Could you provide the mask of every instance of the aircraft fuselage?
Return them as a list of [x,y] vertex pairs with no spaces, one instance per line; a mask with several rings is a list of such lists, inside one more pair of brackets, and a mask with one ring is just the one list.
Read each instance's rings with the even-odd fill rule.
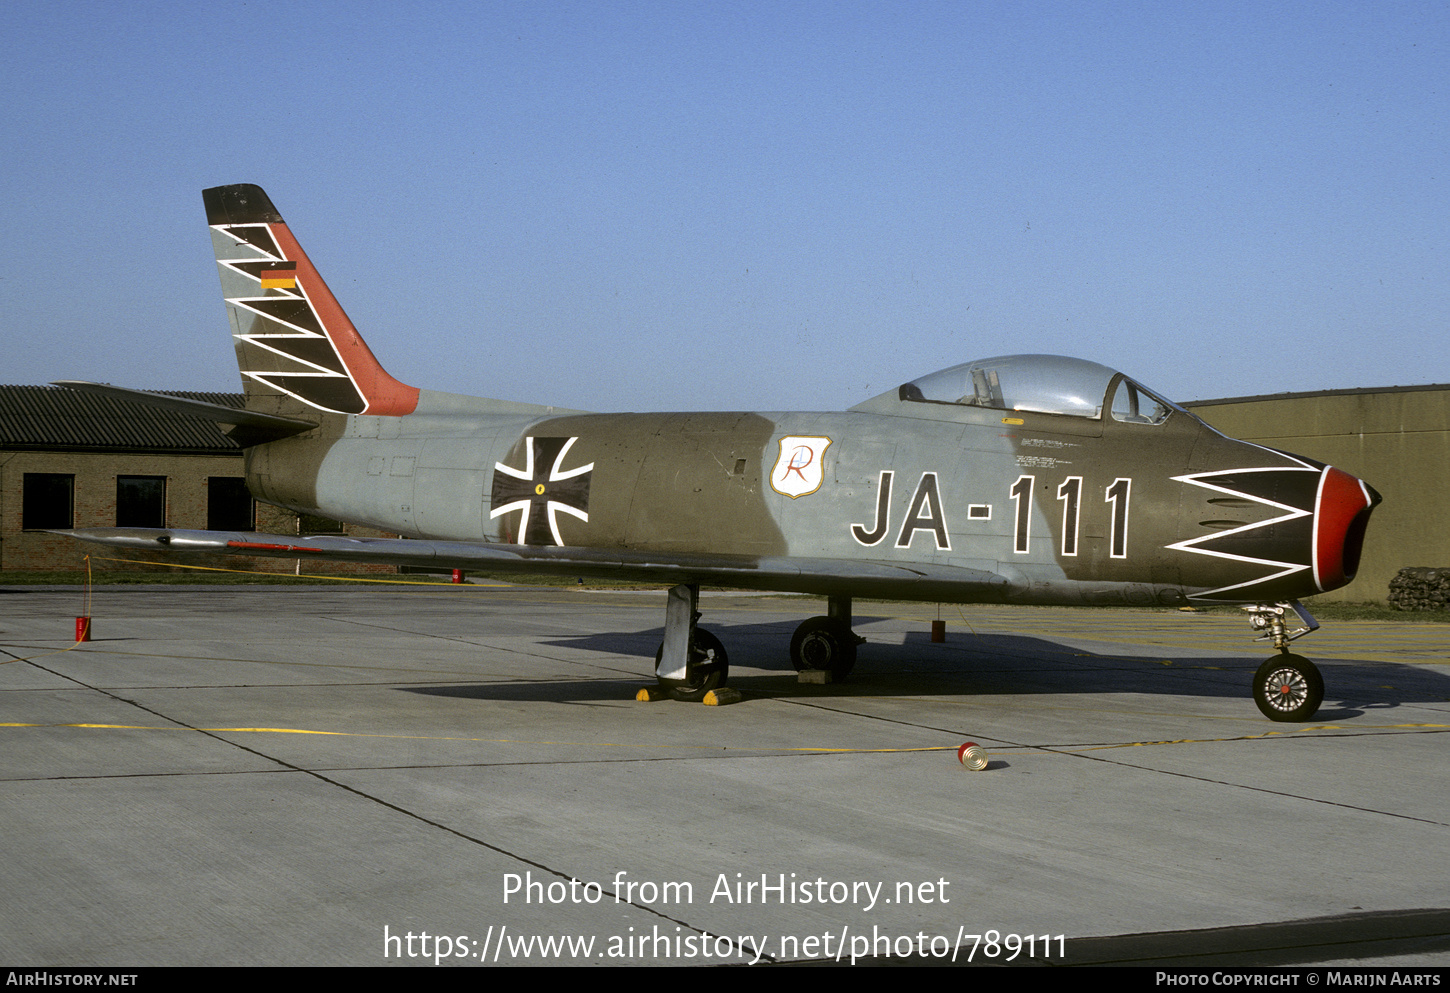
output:
[[[422,391],[417,412],[406,416],[334,415],[314,433],[249,449],[248,480],[258,497],[303,512],[363,523],[410,537],[733,557],[803,557],[964,567],[1006,576],[1005,598],[1042,603],[1181,604],[1200,599],[1237,602],[1290,599],[1322,591],[1338,573],[1354,574],[1358,534],[1318,535],[1325,466],[1226,438],[1182,410],[1155,424],[895,400],[901,412],[564,414],[470,413],[462,408],[490,402]],[[1316,568],[1316,550],[1332,540],[1342,552],[1338,566]],[[964,590],[964,601],[998,597]]]

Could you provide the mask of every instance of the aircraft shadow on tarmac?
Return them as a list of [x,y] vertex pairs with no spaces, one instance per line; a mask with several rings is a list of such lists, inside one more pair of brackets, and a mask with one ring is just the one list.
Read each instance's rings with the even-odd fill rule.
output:
[[[1271,652],[1261,645],[1246,644],[1243,657],[1178,657],[1100,653],[1026,635],[953,631],[945,643],[932,643],[927,632],[909,632],[901,645],[869,639],[860,646],[856,668],[846,681],[821,685],[799,683],[784,650],[798,620],[711,627],[726,646],[732,670],[727,683],[749,699],[1087,694],[1136,694],[1175,697],[1240,698],[1250,702],[1251,676]],[[638,659],[638,674],[586,679],[509,680],[440,687],[402,687],[409,692],[486,700],[532,700],[579,703],[627,700],[637,688],[653,684],[652,657],[664,634],[660,627],[634,632],[600,632],[540,641],[539,646],[600,653],[600,662],[627,665],[630,656]],[[1385,662],[1317,659],[1325,675],[1325,698],[1315,722],[1342,720],[1407,704],[1450,700],[1450,678],[1427,667]],[[857,615],[857,629],[868,627],[874,618]]]

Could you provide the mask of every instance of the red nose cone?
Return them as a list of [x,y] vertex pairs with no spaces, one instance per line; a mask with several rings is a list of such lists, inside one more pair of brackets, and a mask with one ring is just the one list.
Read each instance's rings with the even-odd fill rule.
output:
[[1381,500],[1380,495],[1361,480],[1333,467],[1327,467],[1322,475],[1316,502],[1314,548],[1314,577],[1320,592],[1335,589],[1350,583],[1357,571],[1366,527],[1372,510]]

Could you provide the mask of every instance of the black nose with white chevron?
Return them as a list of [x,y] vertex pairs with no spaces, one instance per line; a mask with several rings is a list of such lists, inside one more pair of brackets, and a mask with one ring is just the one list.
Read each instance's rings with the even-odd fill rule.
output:
[[1348,584],[1357,572],[1368,519],[1382,497],[1362,480],[1334,467],[1297,459],[1294,466],[1249,467],[1192,474],[1175,478],[1205,491],[1204,519],[1187,526],[1194,535],[1168,547],[1221,560],[1228,583],[1196,594],[1193,599],[1238,602],[1290,600],[1336,589]]

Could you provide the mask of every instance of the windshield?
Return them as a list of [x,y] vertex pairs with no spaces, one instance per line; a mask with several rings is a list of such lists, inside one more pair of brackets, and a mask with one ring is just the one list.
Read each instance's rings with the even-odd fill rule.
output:
[[1083,360],[1047,355],[1015,355],[987,359],[961,364],[923,377],[901,387],[901,399],[1063,414],[1090,418],[1099,416],[1108,385],[1116,373],[1107,367]]
[[1100,418],[1108,388],[1115,378],[1119,380],[1111,405],[1116,420],[1158,424],[1179,408],[1105,366],[1080,359],[1048,355],[1015,355],[976,360],[936,372],[903,385],[899,391],[900,400],[973,406],[1016,411],[1029,411],[1088,418]]
[[1181,409],[1176,405],[1157,396],[1131,380],[1123,377],[1115,390],[1110,406],[1113,420],[1134,423],[1160,424],[1175,410]]

